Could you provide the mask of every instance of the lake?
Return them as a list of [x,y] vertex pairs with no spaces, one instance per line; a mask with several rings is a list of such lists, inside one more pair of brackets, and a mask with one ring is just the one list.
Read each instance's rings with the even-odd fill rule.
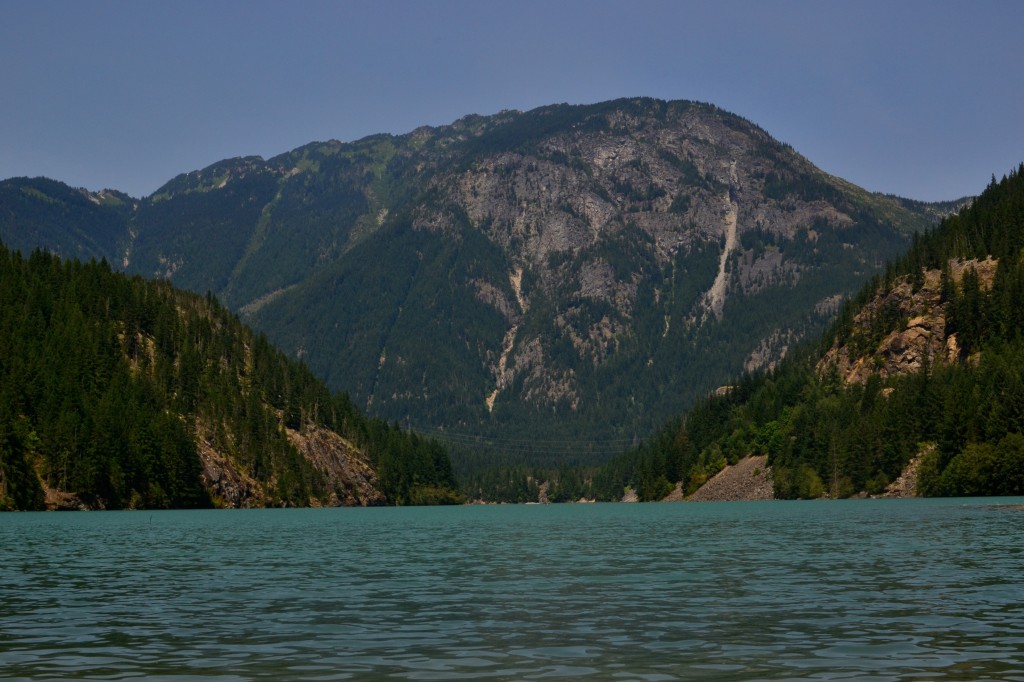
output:
[[156,512],[9,513],[0,515],[0,675],[3,679],[440,680],[757,680],[761,679],[1024,680],[1024,511],[1014,506],[1024,499],[992,499],[579,505]]

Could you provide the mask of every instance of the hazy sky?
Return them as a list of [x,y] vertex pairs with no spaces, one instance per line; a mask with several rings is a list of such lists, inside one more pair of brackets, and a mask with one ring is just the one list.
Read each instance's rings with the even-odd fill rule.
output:
[[982,190],[993,173],[1000,176],[1024,161],[1024,1],[1000,1],[680,1],[472,0],[282,2],[207,0],[105,2],[0,0],[0,177],[43,175],[95,190],[110,186],[143,197],[174,176],[228,157],[256,154],[269,157],[314,140],[353,140],[378,132],[404,133],[424,124],[446,124],[468,113],[487,114],[560,102],[589,103],[631,95],[707,101],[750,119],[824,169],[870,189],[927,200],[950,199]]

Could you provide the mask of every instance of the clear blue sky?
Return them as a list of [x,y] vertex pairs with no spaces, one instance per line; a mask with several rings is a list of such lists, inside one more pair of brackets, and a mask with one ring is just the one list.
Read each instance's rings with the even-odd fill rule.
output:
[[106,2],[2,0],[0,14],[0,177],[43,175],[94,190],[110,187],[145,196],[174,176],[228,157],[255,154],[269,157],[314,140],[352,140],[378,132],[405,133],[422,124],[444,124],[470,113],[486,114],[559,102],[590,103],[629,95],[707,101],[752,120],[826,170],[868,188],[926,200],[950,199],[982,190],[992,174],[1003,175],[1024,159],[1024,3],[1018,0],[963,1],[734,1],[470,0],[281,2],[208,0]]

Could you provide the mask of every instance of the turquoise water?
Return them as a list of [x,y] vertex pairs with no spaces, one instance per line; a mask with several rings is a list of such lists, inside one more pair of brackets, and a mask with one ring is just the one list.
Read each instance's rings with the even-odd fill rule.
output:
[[164,512],[26,513],[0,515],[0,679],[359,679],[655,680],[856,679],[894,680],[979,679],[1024,680],[1024,512],[1003,499],[606,505]]

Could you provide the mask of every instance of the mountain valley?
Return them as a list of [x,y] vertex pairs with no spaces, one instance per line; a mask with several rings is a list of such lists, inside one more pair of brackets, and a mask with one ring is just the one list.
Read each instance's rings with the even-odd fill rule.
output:
[[628,99],[583,106],[555,105],[529,111],[465,117],[447,126],[343,142],[314,143],[267,160],[257,157],[231,159],[177,177],[141,201],[113,191],[90,193],[42,179],[0,182],[0,239],[12,249],[46,248],[67,257],[104,258],[118,268],[216,297],[368,413],[468,447],[464,463],[489,451],[536,463],[595,463],[641,438],[740,372],[772,367],[797,343],[820,332],[839,310],[839,304],[906,247],[911,238],[958,204],[931,205],[870,193],[823,172],[752,123],[705,103]]

